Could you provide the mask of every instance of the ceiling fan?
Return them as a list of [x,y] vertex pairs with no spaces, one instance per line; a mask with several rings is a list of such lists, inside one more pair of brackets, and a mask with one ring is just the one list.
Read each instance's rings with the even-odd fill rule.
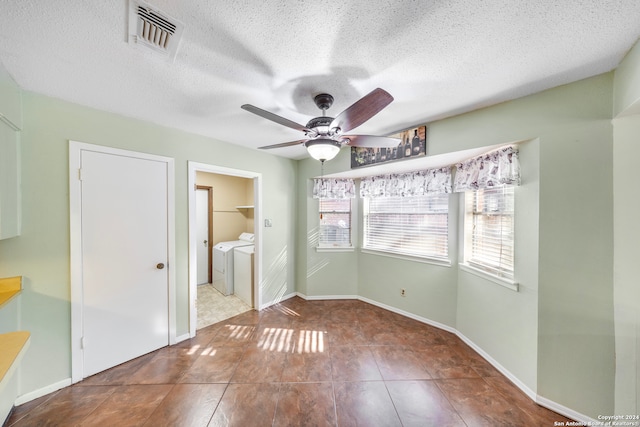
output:
[[297,145],[301,144],[305,146],[312,157],[322,162],[333,159],[343,146],[360,147],[396,147],[401,140],[395,138],[367,135],[345,135],[345,133],[361,125],[383,109],[393,101],[393,97],[383,89],[377,88],[357,101],[334,118],[326,116],[326,110],[332,106],[334,99],[332,95],[324,93],[319,94],[314,97],[314,103],[322,112],[322,116],[313,118],[304,126],[283,117],[248,104],[242,105],[241,108],[264,118],[304,133],[305,138],[299,140],[261,147],[258,149],[271,149]]

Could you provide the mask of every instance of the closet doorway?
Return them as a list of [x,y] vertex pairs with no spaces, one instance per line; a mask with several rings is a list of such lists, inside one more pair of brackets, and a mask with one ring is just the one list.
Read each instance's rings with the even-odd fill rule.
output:
[[[190,335],[194,337],[196,330],[246,311],[260,308],[260,264],[261,243],[259,226],[261,177],[258,173],[189,162],[189,243]],[[222,255],[221,248],[239,240],[245,240],[248,236],[253,236],[253,242],[247,243],[254,252],[248,258],[244,249],[238,259],[234,261],[234,253],[241,252],[232,249]],[[227,284],[226,288],[220,286],[221,275]],[[234,264],[236,269],[242,269],[243,274],[234,274]],[[246,268],[250,273],[244,272]]]

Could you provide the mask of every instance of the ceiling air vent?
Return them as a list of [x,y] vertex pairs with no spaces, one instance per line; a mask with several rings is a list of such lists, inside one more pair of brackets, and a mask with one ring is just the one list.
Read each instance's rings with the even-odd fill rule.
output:
[[184,26],[182,23],[144,2],[139,0],[130,0],[129,5],[129,29],[128,38],[129,42],[139,47],[151,50],[166,57],[171,60],[175,58]]

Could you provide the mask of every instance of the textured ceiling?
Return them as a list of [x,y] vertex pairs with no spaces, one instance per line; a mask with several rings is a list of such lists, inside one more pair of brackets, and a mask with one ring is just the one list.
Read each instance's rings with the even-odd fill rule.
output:
[[[536,1],[490,0],[395,1],[389,0],[286,0],[272,1],[150,0],[150,4],[186,25],[176,58],[171,62],[127,43],[128,0],[1,0],[0,5],[0,62],[23,89],[180,129],[251,148],[299,139],[304,135],[239,109],[247,102],[302,124],[320,113],[311,100],[316,93],[329,92],[336,100],[328,115],[334,116],[378,86],[392,94],[396,101],[352,133],[387,135],[403,129],[613,70],[640,36],[640,0],[540,0]],[[306,157],[305,148],[298,146],[269,151],[274,154],[294,158]]]

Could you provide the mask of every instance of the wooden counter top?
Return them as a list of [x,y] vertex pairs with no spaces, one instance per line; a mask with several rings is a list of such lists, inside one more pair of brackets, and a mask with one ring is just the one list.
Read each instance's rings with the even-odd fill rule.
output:
[[17,366],[19,361],[22,357],[27,348],[30,341],[30,333],[26,331],[17,331],[8,333],[0,334],[0,390],[4,389],[5,381],[9,380],[13,371]]
[[10,300],[20,292],[22,288],[22,276],[15,276],[17,277],[3,278],[0,279],[0,307]]

